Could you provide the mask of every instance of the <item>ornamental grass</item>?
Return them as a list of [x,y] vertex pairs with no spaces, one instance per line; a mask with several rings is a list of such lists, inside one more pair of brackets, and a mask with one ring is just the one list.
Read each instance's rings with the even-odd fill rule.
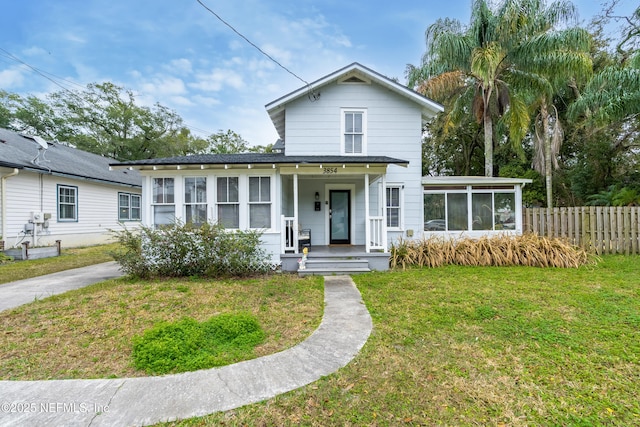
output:
[[390,264],[392,269],[404,269],[411,266],[424,267],[437,267],[445,265],[484,266],[518,266],[576,268],[583,265],[594,264],[597,259],[584,249],[573,245],[563,239],[543,237],[530,233],[518,236],[502,235],[489,237],[485,236],[478,239],[467,238],[457,239],[449,239],[434,236],[421,240],[400,240],[391,246],[391,253]]

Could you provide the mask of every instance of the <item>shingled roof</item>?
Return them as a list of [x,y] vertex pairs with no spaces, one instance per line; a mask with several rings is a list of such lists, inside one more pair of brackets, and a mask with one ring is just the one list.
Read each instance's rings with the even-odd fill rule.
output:
[[309,155],[287,156],[281,153],[240,153],[238,154],[203,154],[153,159],[139,160],[111,163],[112,166],[133,166],[188,165],[201,164],[199,165],[269,164],[395,164],[405,166],[409,163],[408,161],[384,156],[347,156],[325,155]]
[[[137,187],[141,186],[141,176],[137,171],[124,169],[116,170],[110,170],[109,164],[115,160],[58,143],[46,142],[41,139],[24,135],[5,129],[0,129],[0,167],[14,168],[78,179],[87,179],[105,183],[116,184]],[[47,149],[41,148],[41,143],[46,145]]]

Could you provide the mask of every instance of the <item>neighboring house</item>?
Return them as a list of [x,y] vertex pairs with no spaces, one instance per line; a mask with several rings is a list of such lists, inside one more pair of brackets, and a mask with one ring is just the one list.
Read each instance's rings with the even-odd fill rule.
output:
[[139,172],[132,170],[110,170],[109,163],[114,160],[57,143],[46,142],[42,138],[24,135],[0,128],[0,240],[4,241],[7,248],[28,242],[33,246],[53,245],[59,239],[63,247],[83,246],[107,242],[111,237],[109,230],[121,229],[123,224],[139,225],[141,216],[141,178]]
[[197,155],[125,162],[111,165],[115,168],[136,168],[143,176],[143,224],[161,226],[177,219],[187,222],[200,223],[206,221],[219,222],[229,229],[254,229],[263,231],[262,241],[274,261],[282,261],[283,270],[296,270],[301,246],[312,245],[311,253],[348,251],[351,257],[369,260],[367,268],[388,269],[388,245],[400,238],[422,238],[424,226],[424,192],[421,173],[423,123],[444,109],[441,105],[357,63],[354,63],[270,103],[265,107],[280,137],[271,154]]

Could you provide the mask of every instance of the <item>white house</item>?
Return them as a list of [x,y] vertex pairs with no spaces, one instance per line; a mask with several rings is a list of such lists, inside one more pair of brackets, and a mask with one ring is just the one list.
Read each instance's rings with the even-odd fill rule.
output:
[[265,105],[280,138],[271,154],[198,155],[135,161],[112,164],[114,168],[136,168],[143,175],[143,223],[158,226],[179,219],[185,222],[217,221],[230,229],[258,229],[264,232],[262,240],[274,261],[281,261],[284,270],[296,270],[301,246],[311,245],[309,262],[318,271],[339,269],[336,259],[312,259],[320,255],[327,256],[347,251],[350,265],[345,270],[388,269],[388,245],[399,238],[419,238],[423,236],[425,224],[424,209],[425,192],[421,174],[421,144],[423,123],[444,109],[441,105],[356,62]]
[[141,216],[141,178],[137,170],[110,170],[109,165],[113,160],[57,143],[47,142],[40,138],[21,134],[0,128],[0,239],[7,249],[28,241],[31,246],[44,246],[53,245],[57,239],[66,247],[89,245],[107,242],[111,236],[109,229],[120,229],[123,223],[139,224]]

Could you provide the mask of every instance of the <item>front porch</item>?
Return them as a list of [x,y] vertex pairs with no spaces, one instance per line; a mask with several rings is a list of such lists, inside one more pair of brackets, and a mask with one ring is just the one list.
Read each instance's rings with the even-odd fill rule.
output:
[[380,271],[385,271],[389,269],[389,263],[390,253],[380,250],[367,252],[365,245],[330,245],[326,246],[318,245],[308,247],[307,259],[305,269],[299,270],[300,262],[303,256],[303,253],[297,253],[287,252],[280,255],[283,271],[292,272],[297,272],[301,275],[313,275],[352,274],[368,272],[373,270]]
[[386,202],[385,184],[386,165],[329,166],[319,165],[301,165],[296,168],[283,168],[280,172],[280,198],[281,211],[279,228],[281,232],[280,253],[300,253],[303,246],[326,247],[353,247],[364,253],[387,251]]

